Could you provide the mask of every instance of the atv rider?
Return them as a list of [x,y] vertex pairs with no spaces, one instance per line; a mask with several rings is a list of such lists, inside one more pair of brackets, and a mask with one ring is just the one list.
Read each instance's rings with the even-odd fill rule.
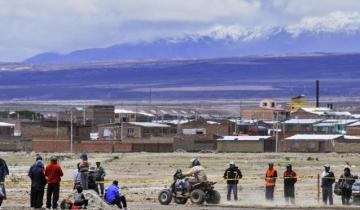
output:
[[205,182],[207,181],[207,178],[204,167],[202,166],[201,165],[200,161],[196,158],[194,158],[190,160],[191,164],[190,166],[191,168],[188,172],[181,174],[185,177],[191,177],[186,181],[188,182],[187,187],[188,191],[190,191],[191,187],[195,184]]

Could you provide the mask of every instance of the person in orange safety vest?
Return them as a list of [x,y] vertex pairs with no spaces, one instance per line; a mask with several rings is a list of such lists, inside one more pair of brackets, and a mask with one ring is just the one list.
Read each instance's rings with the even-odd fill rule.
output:
[[265,186],[266,184],[265,190],[265,194],[266,200],[272,201],[274,198],[274,192],[277,176],[277,172],[275,168],[273,163],[269,163],[268,166],[269,166],[266,172],[265,181]]

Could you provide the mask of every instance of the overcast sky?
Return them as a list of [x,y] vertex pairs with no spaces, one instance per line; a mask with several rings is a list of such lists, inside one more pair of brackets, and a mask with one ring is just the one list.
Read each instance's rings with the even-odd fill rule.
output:
[[260,31],[264,28],[271,27],[285,27],[296,35],[301,30],[308,30],[321,27],[326,30],[360,30],[360,0],[224,0],[62,0],[58,1],[48,0],[0,0],[0,61],[19,61],[42,52],[56,52],[65,53],[79,49],[110,46],[116,44],[143,41],[150,41],[157,38],[180,37],[185,34],[203,34],[215,29],[220,33],[237,33],[241,30],[252,28]]

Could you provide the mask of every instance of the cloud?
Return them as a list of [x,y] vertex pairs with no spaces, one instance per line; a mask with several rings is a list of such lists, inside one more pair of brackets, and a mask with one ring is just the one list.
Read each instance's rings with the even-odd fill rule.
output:
[[308,17],[304,18],[298,23],[287,27],[287,31],[288,31],[295,36],[297,36],[305,32],[318,33],[323,32],[336,33],[334,32],[348,33],[352,33],[360,31],[360,12],[352,12],[344,13],[346,12],[337,11],[330,14],[326,16],[316,17]]
[[360,11],[360,1],[356,0],[269,0],[196,0],[189,1],[177,0],[68,0],[57,1],[40,0],[14,0],[9,1],[0,1],[0,26],[2,33],[0,37],[0,61],[20,61],[35,54],[46,52],[55,52],[66,53],[74,50],[87,48],[106,47],[116,44],[143,41],[150,41],[154,39],[168,37],[179,37],[190,34],[208,34],[216,38],[230,37],[238,40],[248,41],[269,36],[274,27],[284,27],[296,35],[302,30],[311,30],[317,28],[323,30],[331,30],[330,25],[325,27],[327,21],[333,21],[337,18],[341,18],[343,22],[336,22],[335,27],[350,29],[352,27],[357,27],[357,23],[353,23],[356,11]]

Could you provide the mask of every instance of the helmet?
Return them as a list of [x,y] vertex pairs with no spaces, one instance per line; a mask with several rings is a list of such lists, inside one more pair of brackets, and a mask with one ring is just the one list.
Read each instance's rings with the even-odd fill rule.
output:
[[191,162],[192,167],[195,166],[201,165],[200,161],[196,158],[192,158],[194,159],[191,159],[190,163]]

